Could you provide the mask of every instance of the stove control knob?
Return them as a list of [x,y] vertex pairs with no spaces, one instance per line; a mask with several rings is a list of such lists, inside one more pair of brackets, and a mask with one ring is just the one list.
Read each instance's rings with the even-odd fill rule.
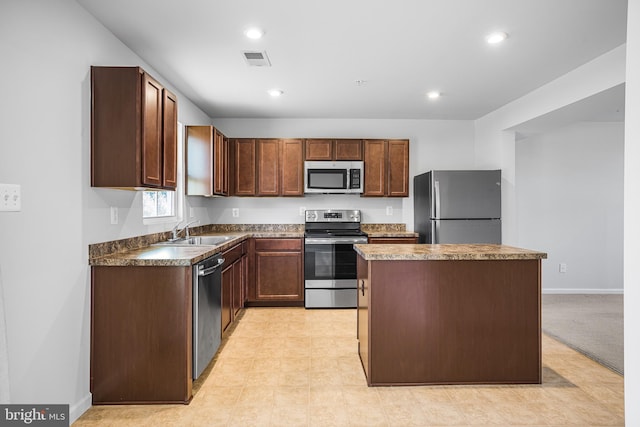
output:
[[317,217],[316,213],[312,212],[307,212],[306,215],[306,219],[309,220],[315,220]]

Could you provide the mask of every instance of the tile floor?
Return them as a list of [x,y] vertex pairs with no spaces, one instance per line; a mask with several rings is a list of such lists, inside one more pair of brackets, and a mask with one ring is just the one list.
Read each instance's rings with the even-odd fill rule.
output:
[[348,426],[624,426],[623,377],[598,364],[547,336],[543,336],[543,384],[516,386],[464,386],[368,387],[357,353],[355,310],[305,310],[301,308],[251,308],[244,311],[213,362],[194,385],[194,397],[189,405],[94,406],[75,422],[75,426]]

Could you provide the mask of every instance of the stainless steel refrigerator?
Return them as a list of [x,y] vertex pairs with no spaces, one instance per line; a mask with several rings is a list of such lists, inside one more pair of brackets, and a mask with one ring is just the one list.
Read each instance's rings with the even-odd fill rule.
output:
[[414,177],[414,231],[419,233],[419,243],[501,243],[501,170],[462,170],[460,171],[431,171]]

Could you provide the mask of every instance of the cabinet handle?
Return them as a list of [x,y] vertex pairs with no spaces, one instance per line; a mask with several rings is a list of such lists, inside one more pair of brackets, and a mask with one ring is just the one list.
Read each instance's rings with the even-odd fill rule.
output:
[[362,296],[366,295],[365,294],[365,291],[364,280],[361,280],[362,288],[361,287],[362,291]]

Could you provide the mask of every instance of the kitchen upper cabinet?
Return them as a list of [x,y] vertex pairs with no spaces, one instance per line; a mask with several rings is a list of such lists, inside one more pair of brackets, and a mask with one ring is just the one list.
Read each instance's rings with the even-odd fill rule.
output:
[[393,197],[408,197],[409,173],[409,140],[366,140],[363,142],[364,148],[364,196]]
[[280,169],[281,173],[281,191],[280,195],[285,196],[303,196],[304,190],[304,174],[303,151],[303,141],[300,139],[286,139],[280,141],[281,149],[281,165]]
[[249,251],[252,255],[250,263],[250,278],[248,292],[248,302],[252,305],[279,305],[283,304],[300,305],[304,302],[303,285],[303,268],[302,239],[280,238],[256,238],[251,240],[252,247]]
[[210,196],[215,195],[225,196],[229,194],[228,165],[228,140],[220,131],[211,126],[186,126],[186,172],[186,195]]
[[256,141],[257,161],[257,196],[280,196],[280,144],[278,139],[259,139]]
[[137,189],[175,189],[177,178],[177,97],[161,85],[152,77],[139,67],[101,67],[91,66],[91,181],[93,187],[103,187]]
[[352,161],[361,161],[363,156],[362,151],[362,141],[355,139],[307,139],[305,142],[305,160]]
[[364,140],[364,196],[385,196],[386,170],[386,141],[382,140]]
[[220,131],[214,128],[214,138],[213,142],[214,150],[213,189],[213,195],[229,195],[229,162],[228,158],[229,146],[228,138],[223,135]]
[[232,186],[232,194],[236,196],[256,196],[256,139],[231,139],[230,143],[232,170],[231,176]]
[[186,195],[194,195],[209,196],[213,194],[213,181],[212,177],[213,165],[213,128],[210,126],[186,126],[185,131],[186,136],[185,141],[186,162],[185,166],[186,184]]
[[304,167],[303,156],[303,141],[299,139],[234,139],[229,142],[233,160],[232,177],[233,195],[240,196],[304,196],[304,186],[303,171]]
[[409,197],[409,140],[389,140],[387,143],[388,147],[387,162],[387,196],[392,197]]

